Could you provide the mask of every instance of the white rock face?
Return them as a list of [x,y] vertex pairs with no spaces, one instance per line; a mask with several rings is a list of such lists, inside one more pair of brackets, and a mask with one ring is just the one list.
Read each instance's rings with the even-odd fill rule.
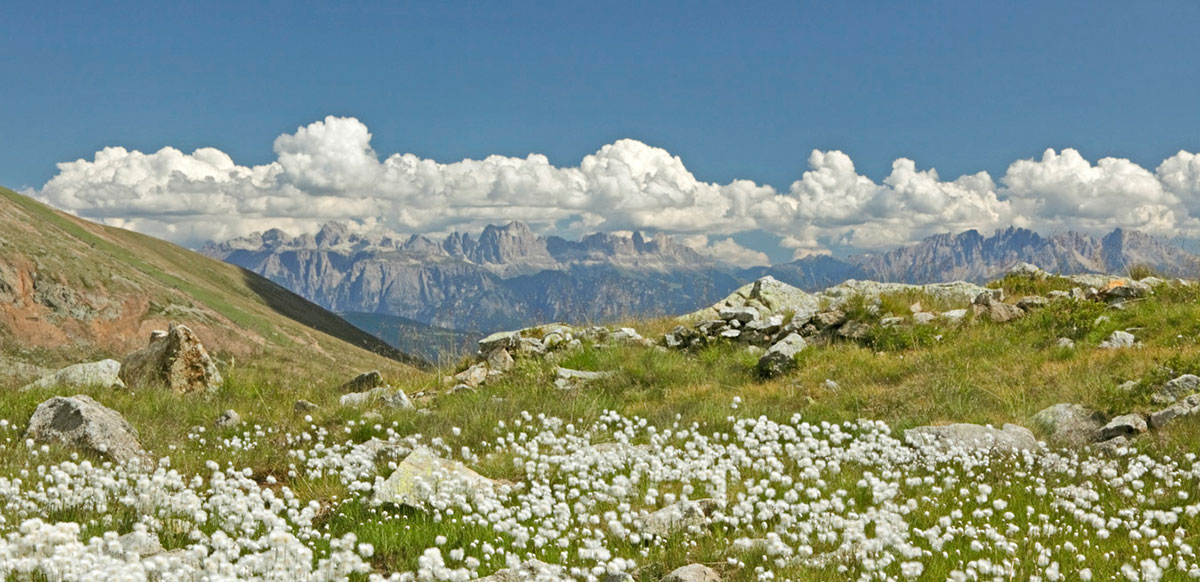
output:
[[25,437],[40,443],[58,443],[105,456],[117,462],[147,457],[139,441],[137,432],[119,413],[102,405],[87,395],[77,395],[72,397],[54,397],[40,404],[31,418]]
[[56,387],[76,389],[99,387],[100,388],[124,388],[125,384],[120,377],[121,362],[111,359],[107,359],[96,362],[76,364],[59,370],[21,388],[22,391],[33,389],[50,388]]
[[480,493],[491,491],[495,483],[458,462],[441,458],[428,448],[418,447],[411,452],[382,484],[375,489],[374,500],[421,508],[434,497],[464,494],[471,498]]
[[983,449],[995,452],[1015,452],[1023,450],[1033,450],[1038,448],[1038,441],[1030,430],[1016,425],[1005,424],[1003,429],[996,429],[992,427],[963,423],[940,426],[926,426],[905,430],[905,441],[919,447],[927,447],[944,451],[957,448],[974,449]]

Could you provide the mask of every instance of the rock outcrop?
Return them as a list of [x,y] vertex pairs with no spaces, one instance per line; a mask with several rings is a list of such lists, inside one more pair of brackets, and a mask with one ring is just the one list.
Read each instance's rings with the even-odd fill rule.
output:
[[166,331],[155,331],[151,336],[148,346],[127,356],[121,364],[120,378],[132,389],[161,386],[181,394],[216,390],[222,383],[221,375],[199,339],[187,326],[172,323]]
[[1042,410],[1032,417],[1032,423],[1048,435],[1048,443],[1058,446],[1081,447],[1094,441],[1107,420],[1103,414],[1077,404],[1061,403]]
[[138,432],[119,413],[102,405],[87,395],[77,395],[70,397],[54,397],[40,404],[36,409],[30,420],[25,437],[39,443],[57,443],[107,457],[119,463],[147,457],[139,441]]
[[111,359],[96,362],[76,364],[57,371],[25,386],[20,389],[25,390],[57,387],[73,389],[92,388],[122,388],[127,387],[120,377],[121,363]]

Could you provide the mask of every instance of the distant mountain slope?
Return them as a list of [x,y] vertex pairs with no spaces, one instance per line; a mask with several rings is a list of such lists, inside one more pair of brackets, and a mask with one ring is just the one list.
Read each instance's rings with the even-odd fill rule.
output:
[[152,329],[164,328],[168,321],[180,321],[194,328],[218,358],[287,372],[313,369],[345,373],[366,368],[388,368],[398,373],[423,361],[402,353],[329,312],[254,273],[144,235],[92,223],[61,213],[17,193],[0,187],[0,354],[34,356],[49,362],[74,360],[80,356],[119,355],[144,345]]
[[986,237],[973,230],[954,235],[938,235],[927,238],[917,244],[882,253],[850,257],[849,262],[858,266],[873,279],[911,283],[923,283],[958,280],[980,282],[997,277],[1013,264],[1020,262],[1030,262],[1052,272],[1071,274],[1090,272],[1105,273],[1126,273],[1131,266],[1142,265],[1149,266],[1168,275],[1195,276],[1198,264],[1196,256],[1140,232],[1118,229],[1099,239],[1072,231],[1046,238],[1026,229],[1010,228]]
[[1196,256],[1139,232],[1117,230],[1102,238],[1072,232],[1046,237],[1025,229],[1010,228],[986,237],[976,231],[932,236],[905,248],[844,258],[814,256],[772,266],[741,269],[721,264],[663,236],[648,240],[641,235],[593,234],[576,241],[538,236],[526,225],[516,222],[503,226],[488,226],[477,238],[457,232],[439,241],[418,234],[406,239],[352,235],[345,226],[330,223],[315,235],[290,236],[277,230],[204,247],[203,253],[246,267],[334,311],[396,315],[439,327],[487,332],[553,321],[577,323],[614,321],[623,318],[687,313],[721,298],[745,282],[767,275],[807,290],[818,290],[852,279],[923,283],[965,280],[979,283],[996,277],[1017,262],[1032,262],[1050,271],[1068,274],[1091,272],[1124,273],[1133,265],[1147,265],[1169,275],[1195,275]]
[[641,235],[594,234],[577,241],[535,235],[526,225],[516,222],[503,226],[488,226],[477,239],[457,232],[439,241],[416,235],[403,242],[390,237],[370,238],[349,234],[343,225],[328,224],[317,234],[292,237],[278,230],[204,247],[201,252],[254,271],[334,311],[396,315],[439,327],[486,332],[523,327],[538,322],[561,321],[576,323],[685,312],[724,296],[738,285],[736,277],[710,259],[664,236],[649,241]]
[[346,312],[338,314],[348,322],[404,352],[419,356],[437,364],[453,365],[464,356],[474,355],[478,348],[477,343],[484,335],[473,332],[466,332],[430,326],[411,319],[386,314]]

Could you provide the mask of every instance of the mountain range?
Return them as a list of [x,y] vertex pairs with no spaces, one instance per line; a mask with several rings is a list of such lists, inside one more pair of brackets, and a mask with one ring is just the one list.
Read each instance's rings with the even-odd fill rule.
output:
[[914,245],[888,251],[844,257],[812,256],[783,264],[746,268],[726,265],[660,234],[651,240],[640,234],[597,233],[573,241],[554,236],[542,237],[521,222],[486,227],[478,237],[457,232],[438,240],[416,234],[406,239],[354,234],[343,224],[327,223],[317,234],[292,236],[277,229],[204,247],[200,252],[249,269],[333,311],[355,313],[355,323],[369,328],[370,314],[395,316],[448,329],[488,332],[551,321],[579,323],[662,316],[687,312],[720,299],[745,282],[767,275],[804,289],[817,290],[851,279],[925,283],[958,280],[982,282],[996,277],[1017,262],[1030,262],[1056,273],[1125,273],[1133,265],[1145,265],[1167,275],[1195,275],[1198,257],[1138,231],[1115,230],[1099,239],[1076,231],[1046,237],[1026,229],[1010,228],[985,236],[976,231],[932,236]]

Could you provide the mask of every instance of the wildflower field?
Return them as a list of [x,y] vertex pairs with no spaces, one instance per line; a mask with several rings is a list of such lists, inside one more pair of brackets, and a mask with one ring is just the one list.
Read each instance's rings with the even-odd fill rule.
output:
[[[795,371],[766,381],[754,373],[757,355],[731,343],[685,352],[630,345],[582,345],[551,361],[518,358],[512,373],[473,392],[449,393],[442,377],[454,369],[388,379],[413,397],[415,410],[338,407],[337,379],[309,372],[302,381],[252,369],[228,370],[221,390],[201,396],[107,390],[86,391],[135,426],[154,460],[124,464],[23,438],[32,411],[56,390],[7,391],[0,403],[0,571],[5,580],[475,580],[661,580],[681,566],[701,563],[725,581],[806,580],[1200,580],[1200,418],[1193,414],[1114,451],[1049,447],[1013,452],[922,445],[904,438],[906,428],[957,422],[1027,425],[1036,412],[1059,402],[1079,403],[1105,412],[1149,411],[1153,386],[1200,367],[1200,293],[1183,287],[1110,311],[1085,303],[1061,303],[1007,326],[978,321],[886,332],[867,342],[830,343],[803,351]],[[444,463],[411,493],[422,501],[404,504],[381,494],[390,475],[419,452]],[[558,366],[612,373],[583,388],[559,390],[552,383]],[[1102,351],[1095,346],[1116,329],[1136,329],[1141,348]],[[215,429],[212,420],[229,407],[241,413],[242,424]],[[633,323],[650,338],[670,322]],[[297,413],[290,403],[309,399],[320,408]],[[1069,332],[1077,347],[1065,350],[1054,343]]]

